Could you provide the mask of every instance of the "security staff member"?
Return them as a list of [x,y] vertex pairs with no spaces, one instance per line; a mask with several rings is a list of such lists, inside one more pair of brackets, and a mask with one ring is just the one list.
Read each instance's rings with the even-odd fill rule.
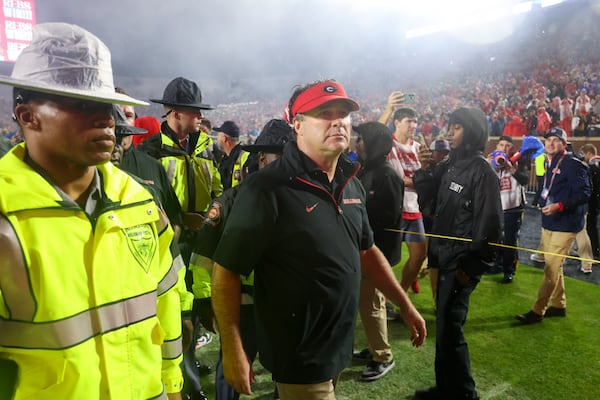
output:
[[139,149],[158,159],[163,166],[179,200],[183,213],[184,224],[191,229],[197,229],[201,224],[203,217],[200,213],[205,212],[213,199],[221,195],[223,190],[220,176],[210,151],[212,147],[212,139],[205,133],[199,130],[199,124],[202,118],[202,110],[209,110],[214,107],[202,102],[202,95],[198,86],[195,82],[179,77],[172,80],[165,88],[162,99],[149,99],[153,102],[163,104],[165,112],[160,134],[150,137],[140,144]]
[[[159,160],[165,169],[182,208],[184,229],[179,241],[179,245],[184,262],[189,265],[192,245],[196,240],[196,231],[200,226],[203,219],[203,214],[208,208],[213,198],[220,196],[222,192],[221,178],[210,151],[213,144],[210,137],[199,129],[203,110],[209,110],[214,107],[202,102],[202,94],[197,84],[185,78],[179,77],[172,80],[165,88],[162,99],[149,99],[153,102],[163,104],[165,112],[160,134],[150,137],[140,144],[139,149],[148,153]],[[200,400],[206,396],[202,393],[196,359],[190,352],[184,354],[185,384],[184,392]],[[188,272],[188,289],[191,290],[190,277]],[[207,274],[204,279],[209,282]]]
[[181,207],[174,191],[168,179],[166,172],[160,163],[155,159],[137,149],[133,144],[134,135],[142,135],[147,133],[146,129],[138,128],[127,123],[121,106],[116,106],[113,110],[113,117],[115,120],[115,126],[116,144],[111,157],[111,162],[122,170],[130,173],[142,179],[144,183],[150,186],[158,196],[162,207],[167,215],[171,224],[177,235],[180,231],[183,224]]
[[219,170],[223,185],[223,189],[227,189],[238,185],[243,180],[242,172],[242,168],[248,158],[249,153],[243,150],[240,141],[240,129],[234,121],[225,121],[220,127],[216,127],[212,130],[218,132],[217,143],[220,149],[225,153],[225,157],[221,161],[219,165]]
[[[430,169],[425,152],[421,154],[423,167],[412,176],[422,209],[432,213],[433,219],[432,233],[436,236],[429,239],[428,256],[429,267],[439,269],[437,293],[436,328],[435,387],[415,391],[414,400],[479,400],[471,372],[469,352],[464,335],[464,325],[467,319],[470,297],[477,286],[483,273],[488,270],[495,258],[494,250],[487,242],[496,242],[501,238],[502,220],[502,208],[499,191],[498,178],[482,154],[488,139],[488,126],[484,112],[476,108],[460,107],[449,116],[448,137],[451,149],[449,158]],[[473,242],[457,240],[453,238],[470,238]]]
[[109,50],[98,38],[77,26],[60,23],[35,25],[32,42],[17,58],[11,77],[0,76],[0,82],[14,86],[14,115],[27,140],[14,148],[0,160],[0,358],[2,376],[18,376],[0,397],[16,399],[167,399],[181,399],[181,328],[179,296],[176,289],[178,272],[169,249],[173,234],[149,192],[128,175],[108,163],[115,141],[110,103],[146,105],[145,103],[114,92]]
[[[158,161],[146,154],[139,151],[132,145],[134,135],[142,135],[147,133],[146,129],[134,127],[126,118],[123,107],[119,105],[113,105],[112,114],[115,124],[116,144],[111,155],[111,162],[122,170],[130,174],[137,179],[153,194],[155,200],[166,214],[175,232],[179,231],[181,224],[181,209],[171,186],[166,177],[166,173]],[[193,328],[191,320],[191,314],[193,298],[193,294],[187,291],[185,283],[185,268],[180,268],[179,275],[178,289],[180,297],[182,325],[183,351],[187,349],[191,343],[193,334]],[[171,247],[174,258],[180,257],[178,262],[182,262],[176,240],[176,233]],[[118,94],[124,92],[117,90]]]

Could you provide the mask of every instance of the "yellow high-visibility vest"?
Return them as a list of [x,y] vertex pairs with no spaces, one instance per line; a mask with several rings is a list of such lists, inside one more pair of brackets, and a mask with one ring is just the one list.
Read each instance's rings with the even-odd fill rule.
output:
[[92,217],[66,197],[24,161],[25,147],[23,143],[0,159],[0,299],[0,360],[14,360],[19,370],[14,399],[133,399],[166,398],[166,393],[180,391],[183,383],[179,366],[182,358],[180,300],[177,290],[178,266],[174,265],[169,247],[174,233],[159,212],[150,194],[130,176],[108,163],[98,166],[103,195]]
[[161,133],[161,156],[159,160],[165,169],[169,180],[178,198],[183,212],[201,212],[206,211],[213,198],[221,195],[223,190],[220,175],[212,160],[204,156],[212,144],[212,140],[206,133],[201,133],[197,143],[191,155],[184,152],[179,147],[169,136]]

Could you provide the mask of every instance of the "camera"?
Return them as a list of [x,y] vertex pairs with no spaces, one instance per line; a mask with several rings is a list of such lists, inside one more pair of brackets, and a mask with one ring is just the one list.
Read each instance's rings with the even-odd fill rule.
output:
[[404,96],[404,103],[407,104],[414,104],[416,101],[416,94],[414,93],[406,93]]

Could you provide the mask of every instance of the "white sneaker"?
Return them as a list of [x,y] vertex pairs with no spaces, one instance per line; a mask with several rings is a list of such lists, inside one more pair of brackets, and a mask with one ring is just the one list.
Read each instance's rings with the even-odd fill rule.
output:
[[579,270],[585,274],[591,274],[592,272],[592,266],[590,265],[586,265],[588,266],[581,266]]
[[206,345],[212,342],[213,338],[213,336],[208,332],[206,332],[201,335],[198,338],[196,342],[195,349],[197,349]]
[[530,260],[542,263],[546,262],[545,261],[545,259],[543,255],[538,253],[534,253],[530,255]]

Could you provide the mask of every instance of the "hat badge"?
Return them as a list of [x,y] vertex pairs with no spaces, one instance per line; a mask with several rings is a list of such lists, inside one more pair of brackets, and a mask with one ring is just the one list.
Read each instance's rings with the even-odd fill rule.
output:
[[323,87],[323,91],[329,93],[333,93],[337,92],[337,88],[335,86],[329,85],[327,85]]

